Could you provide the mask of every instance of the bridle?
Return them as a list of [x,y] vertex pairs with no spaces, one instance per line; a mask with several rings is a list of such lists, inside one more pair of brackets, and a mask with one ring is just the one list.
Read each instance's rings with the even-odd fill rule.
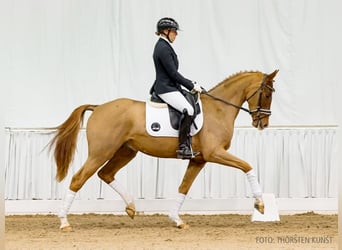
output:
[[264,73],[262,82],[259,88],[250,96],[246,99],[247,102],[254,96],[259,92],[259,95],[258,104],[256,108],[256,109],[251,110],[250,109],[249,114],[252,115],[256,114],[256,119],[253,119],[253,121],[257,120],[259,121],[267,116],[270,116],[271,114],[271,110],[269,109],[265,109],[261,107],[262,99],[262,95],[265,88],[268,88],[272,93],[275,92],[275,89],[265,83],[266,77],[266,76]]
[[269,109],[265,109],[261,107],[262,99],[262,94],[265,88],[267,88],[272,91],[270,92],[275,92],[275,89],[265,83],[266,77],[264,73],[263,78],[260,87],[253,92],[253,94],[247,98],[246,97],[246,101],[248,101],[258,93],[259,93],[258,105],[255,109],[251,110],[248,109],[237,105],[222,99],[214,96],[208,93],[207,91],[203,90],[202,92],[203,94],[208,96],[217,101],[219,101],[228,105],[232,106],[236,108],[244,111],[250,114],[250,115],[254,115],[257,114],[256,119],[253,119],[253,121],[257,120],[259,121],[264,118],[271,115],[271,110]]

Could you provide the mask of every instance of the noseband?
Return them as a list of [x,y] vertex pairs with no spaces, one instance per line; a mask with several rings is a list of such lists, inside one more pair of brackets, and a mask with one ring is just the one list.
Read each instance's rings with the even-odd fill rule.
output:
[[[270,116],[271,114],[271,110],[269,109],[264,109],[261,107],[262,99],[262,94],[265,88],[267,88],[272,91],[270,92],[275,92],[275,89],[265,83],[266,75],[264,74],[262,82],[259,88],[250,96],[245,100],[248,101],[259,92],[259,95],[258,104],[256,108],[257,109],[250,110],[249,113],[251,115],[257,114],[257,118],[259,121],[267,116]],[[256,119],[252,120],[255,121]]]
[[267,109],[263,109],[261,106],[262,100],[262,94],[265,88],[269,89],[273,92],[275,92],[275,89],[265,83],[266,77],[264,73],[262,82],[259,88],[250,96],[245,100],[248,101],[254,96],[258,93],[259,93],[258,105],[256,109],[250,110],[245,108],[241,106],[236,105],[232,103],[216,97],[208,93],[207,91],[203,90],[202,93],[214,99],[215,100],[222,102],[226,104],[242,110],[250,114],[251,115],[257,114],[257,118],[252,120],[255,121],[256,119],[259,120],[259,121],[265,117],[271,115],[271,110]]

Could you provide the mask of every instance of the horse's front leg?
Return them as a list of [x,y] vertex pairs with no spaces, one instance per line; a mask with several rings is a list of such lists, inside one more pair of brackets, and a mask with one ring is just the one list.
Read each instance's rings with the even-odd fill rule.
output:
[[169,214],[169,218],[174,222],[175,222],[177,227],[183,229],[188,228],[188,225],[182,221],[182,220],[179,216],[179,212],[183,204],[187,194],[193,182],[203,167],[204,167],[205,163],[197,163],[192,160],[190,160],[189,164],[186,171],[181,184],[179,187],[178,192],[179,192],[177,196],[175,206],[170,210]]
[[206,161],[221,164],[227,166],[234,167],[239,169],[246,173],[246,176],[251,188],[252,193],[255,199],[254,207],[262,214],[264,214],[264,204],[262,198],[262,190],[255,173],[251,166],[246,162],[231,154],[225,150],[223,149],[219,149],[221,150],[214,150],[210,155],[206,156],[205,157]]

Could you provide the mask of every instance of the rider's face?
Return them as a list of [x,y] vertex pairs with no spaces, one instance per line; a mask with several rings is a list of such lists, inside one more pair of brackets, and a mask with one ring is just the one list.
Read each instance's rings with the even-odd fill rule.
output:
[[174,42],[178,33],[177,34],[177,30],[170,30],[169,37],[170,41],[173,42]]
[[169,40],[171,43],[174,42],[178,33],[177,34],[177,30],[176,30],[170,29],[172,30],[164,30],[162,33],[162,35],[169,39]]

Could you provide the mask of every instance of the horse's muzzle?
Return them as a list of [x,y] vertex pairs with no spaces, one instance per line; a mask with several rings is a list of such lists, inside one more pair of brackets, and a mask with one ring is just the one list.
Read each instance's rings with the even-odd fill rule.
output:
[[267,127],[268,127],[269,120],[269,116],[264,115],[262,116],[254,115],[253,117],[253,121],[252,123],[253,127],[258,128],[256,129],[262,130]]
[[260,130],[262,130],[268,126],[269,117],[271,114],[271,110],[267,109],[263,109],[258,107],[257,109],[253,110],[250,111],[251,115],[253,120],[252,125]]

